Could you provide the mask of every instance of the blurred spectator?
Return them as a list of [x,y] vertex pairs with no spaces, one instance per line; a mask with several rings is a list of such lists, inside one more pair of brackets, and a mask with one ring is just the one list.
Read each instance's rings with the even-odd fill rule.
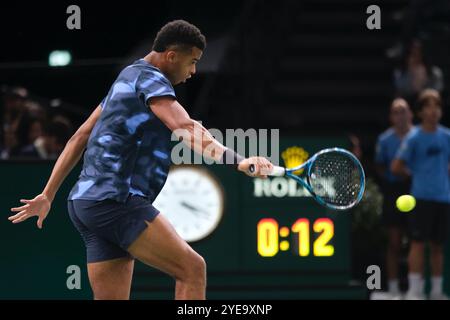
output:
[[[65,118],[59,117],[54,119],[46,125],[41,135],[31,143],[21,149],[16,156],[19,158],[32,158],[53,160],[57,158],[64,148],[67,142],[72,135],[73,130],[70,121]],[[30,138],[34,133],[32,129],[29,133]],[[33,124],[37,126],[39,122],[33,122]]]
[[23,88],[18,87],[14,88],[3,88],[2,110],[0,108],[0,124],[2,125],[0,129],[0,159],[56,159],[64,148],[66,143],[71,137],[73,130],[73,126],[70,120],[64,116],[60,115],[56,115],[50,122],[47,119],[47,111],[38,103],[28,99],[28,91]]
[[43,135],[44,126],[43,124],[43,120],[36,118],[35,118],[31,120],[27,138],[29,143],[34,143],[37,139]]
[[24,150],[35,150],[31,147],[37,139],[43,135],[43,129],[44,123],[41,119],[33,117],[26,113],[22,115],[15,133],[16,143],[14,147],[10,149],[9,157],[21,157],[25,156],[34,158],[38,158],[39,156],[37,152],[24,152]]
[[3,108],[1,118],[3,124],[3,128],[16,125],[17,122],[20,118],[26,108],[26,104],[28,93],[25,88],[15,87],[10,89],[6,88],[3,91]]
[[406,136],[391,166],[392,172],[397,175],[407,176],[411,175],[412,181],[410,194],[416,198],[417,203],[412,212],[408,213],[408,231],[410,239],[410,248],[408,260],[409,272],[408,276],[409,288],[405,299],[425,299],[423,278],[425,259],[425,245],[430,244],[431,286],[430,299],[439,300],[448,300],[447,296],[443,292],[443,270],[444,256],[443,247],[446,240],[448,224],[447,224],[450,205],[449,162],[450,156],[450,130],[439,123],[442,116],[442,101],[439,93],[431,88],[421,92],[418,102],[418,112],[421,122],[414,131]]
[[410,179],[394,176],[390,169],[391,163],[395,156],[400,146],[402,141],[414,128],[412,123],[413,115],[407,101],[401,98],[395,98],[391,104],[389,116],[391,127],[378,136],[375,154],[376,171],[380,179],[380,186],[383,193],[383,204],[382,221],[388,232],[388,245],[386,255],[386,260],[388,284],[388,292],[393,300],[401,297],[401,293],[399,283],[399,263],[402,244],[402,240],[406,234],[407,224],[406,215],[398,210],[396,206],[396,200],[399,196],[409,193],[410,185]]
[[12,149],[17,145],[17,141],[16,137],[15,132],[12,127],[6,127],[6,128],[3,133],[3,144],[0,149],[0,159],[9,159],[11,152]]
[[28,100],[25,105],[25,107],[27,114],[29,114],[31,117],[36,118],[43,120],[45,120],[47,116],[46,110],[38,103],[33,101]]
[[1,126],[0,131],[0,158],[4,159],[9,157],[11,150],[18,146],[18,142],[15,135],[22,116],[25,111],[25,106],[28,95],[27,89],[19,87],[15,87],[13,88],[2,88],[2,108],[0,111],[0,122]]
[[400,66],[394,70],[394,82],[396,94],[405,98],[410,104],[417,100],[417,95],[423,90],[429,88],[434,89],[440,92],[442,91],[444,84],[442,71],[439,67],[431,65],[424,54],[422,44],[418,40],[414,40],[406,52]]

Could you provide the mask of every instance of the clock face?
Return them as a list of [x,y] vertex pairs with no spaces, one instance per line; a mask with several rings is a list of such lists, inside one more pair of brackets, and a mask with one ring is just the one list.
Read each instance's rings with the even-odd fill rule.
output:
[[218,182],[206,169],[194,166],[179,166],[170,170],[166,183],[153,204],[169,221],[174,227],[179,235],[185,240],[189,242],[197,241],[203,239],[214,231],[218,225],[223,215],[223,193],[221,185]]

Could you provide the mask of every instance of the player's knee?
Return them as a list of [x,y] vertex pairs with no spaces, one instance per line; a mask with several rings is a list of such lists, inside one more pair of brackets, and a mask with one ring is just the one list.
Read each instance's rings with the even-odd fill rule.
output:
[[203,257],[196,253],[192,256],[191,261],[190,273],[194,276],[194,277],[200,279],[204,279],[206,276],[206,263]]
[[184,276],[183,274],[182,280],[190,282],[197,282],[202,284],[206,282],[206,263],[203,257],[196,252],[192,252],[186,260],[184,271]]

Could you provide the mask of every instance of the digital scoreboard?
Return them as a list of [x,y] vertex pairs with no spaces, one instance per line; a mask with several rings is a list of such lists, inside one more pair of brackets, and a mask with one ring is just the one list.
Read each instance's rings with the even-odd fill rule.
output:
[[291,248],[290,252],[301,257],[306,257],[311,255],[317,257],[329,257],[334,255],[334,246],[330,243],[334,235],[334,222],[328,218],[320,218],[314,221],[312,228],[313,232],[318,235],[316,239],[311,233],[311,223],[309,219],[305,218],[298,218],[291,227],[280,227],[278,221],[272,218],[262,218],[257,225],[257,250],[259,255],[263,257],[274,257],[279,252],[287,251]]

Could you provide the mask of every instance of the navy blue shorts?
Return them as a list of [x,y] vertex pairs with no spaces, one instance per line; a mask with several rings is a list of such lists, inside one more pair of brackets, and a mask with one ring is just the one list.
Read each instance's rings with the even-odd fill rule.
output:
[[68,200],[68,206],[69,216],[83,239],[86,246],[88,263],[97,262],[124,257],[131,257],[127,250],[129,247],[147,227],[146,221],[150,222],[160,213],[146,198],[139,196],[129,195],[125,203],[118,202],[114,200],[108,199],[99,201],[93,200]]

